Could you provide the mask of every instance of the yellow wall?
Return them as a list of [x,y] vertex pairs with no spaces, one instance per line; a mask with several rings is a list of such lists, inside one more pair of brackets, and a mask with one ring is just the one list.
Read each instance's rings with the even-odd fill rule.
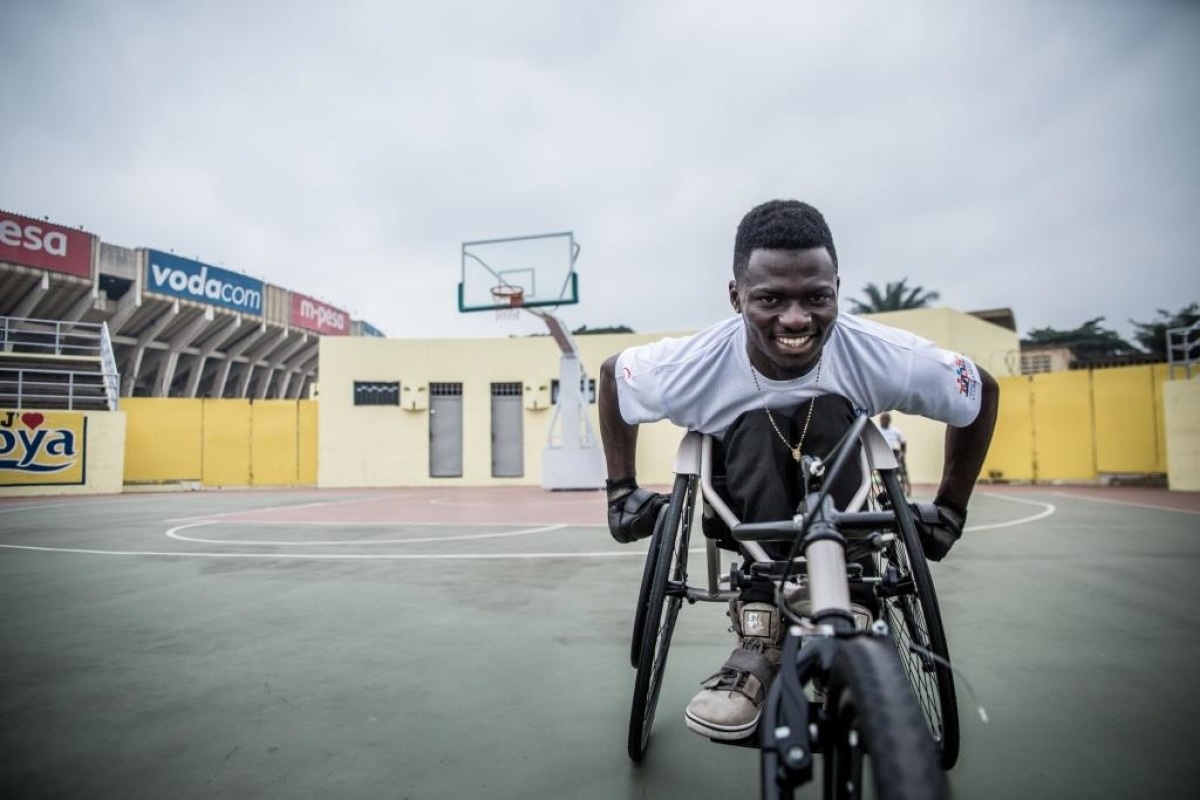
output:
[[1172,378],[1168,364],[1155,364],[1153,368],[1155,397],[1154,402],[1157,424],[1157,447],[1158,459],[1154,473],[1168,473],[1168,451],[1167,428],[1165,417],[1161,412],[1165,406],[1165,400],[1164,387]]
[[1165,424],[1169,445],[1167,456],[1169,485],[1172,490],[1200,491],[1200,379],[1172,381],[1164,387]]
[[127,398],[120,401],[129,416],[129,434],[125,442],[124,482],[131,485],[193,483],[214,487],[315,485],[316,478],[316,401],[290,401],[225,399]]
[[1115,369],[1100,369],[1092,372],[1092,387],[1094,400],[1096,447],[1096,471],[1100,473],[1145,473],[1164,472],[1159,444],[1161,402],[1156,396],[1155,371],[1151,365]]
[[1094,427],[1090,386],[1090,373],[1085,371],[1040,374],[1033,376],[1032,407],[1034,438],[1034,469],[1039,479],[1075,480],[1090,480],[1096,477],[1092,434]]
[[203,462],[202,483],[207,486],[246,486],[251,484],[251,430],[250,401],[242,399],[212,399],[203,401]]
[[297,471],[296,484],[301,485],[316,485],[317,475],[318,410],[316,401],[299,401],[297,411]]
[[[321,340],[318,482],[321,487],[516,484],[541,484],[541,456],[553,412],[550,408],[529,409],[531,397],[541,397],[558,374],[559,351],[550,336],[505,339],[441,340],[401,340],[328,337]],[[965,353],[994,374],[1006,375],[1018,366],[1016,333],[947,308],[875,316],[880,321],[918,333],[945,347]],[[429,478],[429,418],[426,398],[418,401],[413,410],[410,398],[423,398],[430,382],[461,382],[463,386],[463,476],[459,478]],[[490,383],[521,381],[527,393],[524,416],[525,474],[522,478],[491,478]],[[640,427],[637,473],[643,485],[669,484],[675,451],[682,433],[667,421]],[[926,420],[897,418],[909,439],[910,471],[915,480],[934,481],[941,472],[944,426]],[[587,376],[598,379],[600,364],[609,356],[628,347],[686,333],[588,335],[575,337]],[[354,407],[353,381],[400,381],[403,407]],[[593,430],[599,435],[597,407],[590,407]]]
[[285,400],[255,401],[251,407],[251,483],[256,486],[291,485],[297,483],[298,469],[298,448],[299,444],[297,403]]
[[125,483],[151,483],[199,481],[202,475],[202,418],[204,401],[178,398],[166,400],[158,398],[122,398],[119,405],[128,418],[125,446]]
[[1170,377],[1164,364],[1049,373],[1000,379],[1001,403],[996,433],[983,471],[984,478],[1021,481],[1094,481],[1109,475],[1149,475],[1166,473],[1167,430],[1162,412],[1164,385]]
[[[86,470],[85,483],[81,485],[14,486],[0,487],[0,497],[64,495],[113,494],[121,492],[126,455],[126,434],[127,416],[125,412],[86,411],[81,413],[86,417],[87,430],[86,439]],[[29,412],[38,409],[24,409]]]

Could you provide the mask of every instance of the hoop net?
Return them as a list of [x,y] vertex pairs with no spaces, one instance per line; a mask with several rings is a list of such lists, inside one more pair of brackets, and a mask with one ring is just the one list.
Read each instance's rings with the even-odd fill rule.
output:
[[501,284],[491,288],[491,292],[495,306],[496,320],[511,320],[519,318],[521,310],[524,304],[524,289],[520,286]]

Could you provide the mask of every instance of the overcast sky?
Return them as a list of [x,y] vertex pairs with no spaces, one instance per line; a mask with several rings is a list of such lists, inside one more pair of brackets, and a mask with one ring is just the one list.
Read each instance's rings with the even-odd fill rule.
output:
[[1101,314],[1119,331],[1200,298],[1200,2],[1175,2],[654,2],[455,2],[70,2],[7,0],[0,4],[1,208],[90,230],[114,245],[162,248],[241,271],[336,305],[398,337],[501,336],[544,329],[536,319],[499,324],[491,313],[460,316],[455,305],[462,241],[571,230],[579,241],[580,304],[558,311],[570,326],[627,324],[640,332],[698,329],[731,313],[726,293],[735,224],[756,203],[781,196],[808,200],[826,213],[840,254],[843,307],[866,285],[901,279],[941,292],[940,304],[963,310],[1011,306],[1022,334],[1037,326],[1072,327]]

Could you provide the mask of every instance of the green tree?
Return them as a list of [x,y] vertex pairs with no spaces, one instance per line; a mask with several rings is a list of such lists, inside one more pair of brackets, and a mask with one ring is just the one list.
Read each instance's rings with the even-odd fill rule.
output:
[[618,333],[634,333],[633,329],[625,325],[615,325],[592,328],[590,328],[585,324],[571,332],[575,335],[609,334]]
[[1168,356],[1167,349],[1167,331],[1173,328],[1189,327],[1200,320],[1200,304],[1193,302],[1174,314],[1161,309],[1157,311],[1158,318],[1146,323],[1129,320],[1135,329],[1134,337],[1144,350],[1167,361]]
[[868,283],[863,290],[867,300],[852,299],[851,313],[866,314],[922,308],[927,307],[941,295],[935,291],[926,291],[923,287],[917,286],[910,288],[907,284],[908,277],[896,282],[888,282],[882,292],[875,283]]
[[1106,318],[1098,317],[1087,321],[1077,328],[1068,330],[1061,330],[1048,327],[1030,330],[1025,339],[1020,340],[1023,345],[1057,345],[1070,348],[1075,360],[1083,363],[1140,353],[1137,349],[1114,331],[1104,327],[1100,324]]

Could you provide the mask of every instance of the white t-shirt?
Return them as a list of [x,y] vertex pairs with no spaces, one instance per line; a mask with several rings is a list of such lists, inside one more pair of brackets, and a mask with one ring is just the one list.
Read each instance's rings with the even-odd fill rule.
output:
[[773,408],[791,406],[818,394],[838,394],[848,399],[854,406],[872,416],[891,410],[928,417],[960,428],[973,422],[980,408],[980,382],[978,368],[965,356],[938,348],[935,344],[914,334],[842,313],[824,345],[819,386],[815,387],[817,369],[798,379],[777,381],[758,376],[761,393],[755,388],[747,352],[743,317],[732,317],[687,338],[671,338],[627,349],[617,357],[616,372],[620,412],[627,423],[638,424],[667,419],[688,430],[720,436],[744,412],[767,405]]
[[879,429],[890,447],[894,451],[900,451],[905,444],[906,440],[901,430],[893,424],[885,428],[881,426]]

